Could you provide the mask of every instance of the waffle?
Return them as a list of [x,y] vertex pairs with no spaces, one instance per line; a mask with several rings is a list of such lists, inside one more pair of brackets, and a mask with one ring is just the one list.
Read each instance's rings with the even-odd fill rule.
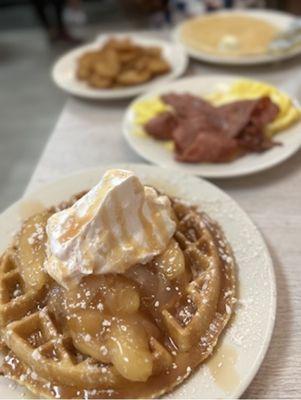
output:
[[[13,244],[0,258],[0,318],[1,340],[3,344],[4,360],[1,370],[4,375],[18,382],[40,397],[69,398],[151,398],[158,397],[170,391],[186,379],[212,353],[220,335],[231,316],[235,301],[235,261],[221,228],[202,211],[172,197],[172,206],[177,222],[177,229],[171,244],[166,252],[145,265],[133,266],[122,279],[132,282],[140,298],[139,309],[134,315],[140,325],[144,325],[148,343],[147,354],[151,354],[151,370],[148,379],[139,381],[126,378],[119,360],[107,360],[96,352],[97,347],[87,339],[78,342],[63,313],[62,289],[43,270],[45,251],[45,227],[47,218],[55,210],[49,210],[32,218],[24,224]],[[132,307],[135,296],[129,295],[121,306]],[[116,277],[107,277],[104,282],[115,282]],[[63,204],[63,208],[71,205],[73,201]]]

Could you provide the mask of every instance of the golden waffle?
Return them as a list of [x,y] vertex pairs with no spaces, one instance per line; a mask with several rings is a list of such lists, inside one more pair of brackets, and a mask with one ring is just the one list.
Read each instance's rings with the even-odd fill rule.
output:
[[[77,333],[63,315],[64,301],[70,296],[42,271],[45,241],[45,223],[52,210],[36,215],[25,223],[13,246],[6,251],[0,261],[0,318],[1,338],[4,342],[5,358],[2,367],[3,374],[20,383],[39,396],[62,398],[143,398],[158,397],[171,390],[191,374],[212,352],[222,331],[230,318],[235,300],[235,268],[233,255],[220,227],[201,211],[176,199],[171,199],[174,212],[178,221],[177,229],[171,244],[164,254],[159,256],[146,265],[137,265],[130,269],[125,277],[92,278],[109,285],[111,281],[123,290],[135,290],[140,296],[139,310],[134,315],[140,325],[146,326],[145,330],[148,342],[148,352],[151,356],[151,373],[146,381],[128,380],[121,372],[123,367],[121,359],[106,361],[98,354],[89,333],[87,340],[76,341]],[[128,295],[123,303],[128,308],[135,297]],[[106,332],[113,334],[111,325]],[[118,334],[123,332],[117,324]],[[63,207],[71,206],[66,202]]]

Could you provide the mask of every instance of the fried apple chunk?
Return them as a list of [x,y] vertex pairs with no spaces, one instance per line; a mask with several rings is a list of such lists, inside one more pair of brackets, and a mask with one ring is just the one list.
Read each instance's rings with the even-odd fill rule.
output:
[[47,282],[47,276],[43,269],[43,265],[46,257],[46,233],[45,229],[47,221],[50,215],[49,211],[44,211],[29,218],[23,225],[20,233],[18,237],[18,246],[17,257],[19,264],[20,273],[25,283],[26,287],[31,288],[39,289]]
[[169,244],[166,250],[160,255],[156,257],[155,262],[162,271],[168,280],[171,281],[179,279],[185,274],[185,261],[183,253],[178,244],[173,238]]
[[144,329],[137,319],[128,317],[126,318],[123,317],[113,321],[107,343],[112,363],[120,374],[127,379],[131,381],[135,381],[146,382],[152,373],[153,363],[152,355],[149,347],[148,338]]
[[95,359],[105,363],[110,363],[111,359],[104,342],[103,333],[105,329],[102,323],[106,320],[104,314],[97,310],[78,310],[77,312],[73,313],[67,323],[75,347],[84,354],[89,355]]
[[134,70],[128,70],[126,71],[125,71],[120,74],[119,75],[117,79],[117,83],[126,86],[136,85],[144,82],[148,80],[149,80],[150,76],[151,76],[150,72],[147,70],[138,71]]
[[110,38],[103,46],[98,49],[84,53],[77,61],[77,66],[76,75],[78,79],[86,82],[89,86],[100,89],[137,85],[148,81],[159,75],[164,74],[170,71],[170,66],[163,56],[160,48],[148,46],[144,47],[136,44],[129,39],[122,39]]

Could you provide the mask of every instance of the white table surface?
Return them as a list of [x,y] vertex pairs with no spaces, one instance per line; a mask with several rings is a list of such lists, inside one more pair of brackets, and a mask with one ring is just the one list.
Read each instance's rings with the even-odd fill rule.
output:
[[[274,261],[277,281],[278,301],[276,324],[271,344],[266,357],[257,375],[245,393],[243,398],[301,398],[301,242],[301,151],[283,164],[270,170],[248,177],[224,180],[214,180],[213,182],[229,194],[243,207],[263,233],[268,245]],[[57,124],[29,184],[27,191],[35,189],[40,185],[81,169],[105,163],[132,162],[144,162],[127,145],[121,134],[121,122],[124,111],[130,101],[93,102],[70,98],[60,116]],[[283,63],[253,68],[216,67],[192,62],[186,74],[239,74],[265,80],[284,88],[301,99],[301,69],[299,72],[300,58]]]

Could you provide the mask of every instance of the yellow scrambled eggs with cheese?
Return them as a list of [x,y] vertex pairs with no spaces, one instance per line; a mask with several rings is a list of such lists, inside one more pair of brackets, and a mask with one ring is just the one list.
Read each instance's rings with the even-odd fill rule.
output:
[[[279,108],[279,112],[274,121],[267,126],[266,133],[268,136],[272,136],[277,133],[286,129],[301,118],[301,110],[293,102],[290,97],[273,86],[262,82],[245,79],[234,81],[233,85],[222,87],[206,97],[208,101],[217,106],[235,101],[259,98],[263,96],[268,96]],[[155,116],[171,108],[158,97],[150,99],[147,99],[136,103],[133,107],[134,116],[136,125],[141,127]],[[140,135],[146,135],[142,128],[134,132]]]
[[[134,133],[137,136],[144,137],[148,136],[144,129],[143,130],[143,125],[147,123],[151,119],[157,115],[161,113],[166,111],[171,110],[171,107],[166,104],[158,97],[138,102],[134,104],[133,109],[134,115],[134,119],[136,126]],[[173,151],[174,147],[174,144],[172,140],[168,141],[161,142],[168,150]]]

